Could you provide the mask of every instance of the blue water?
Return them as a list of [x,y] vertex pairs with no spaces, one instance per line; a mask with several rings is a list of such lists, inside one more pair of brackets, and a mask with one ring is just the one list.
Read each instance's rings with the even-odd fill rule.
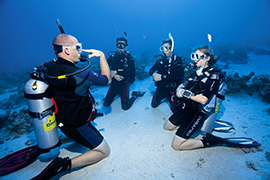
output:
[[55,19],[59,18],[64,28],[65,32],[74,35],[83,44],[83,48],[93,48],[101,50],[106,53],[111,50],[115,50],[115,39],[120,36],[124,36],[123,32],[127,32],[129,43],[128,50],[135,56],[146,52],[150,54],[155,54],[160,53],[158,49],[163,39],[168,38],[168,33],[171,32],[175,40],[175,47],[176,53],[184,50],[190,51],[190,47],[200,44],[207,44],[207,34],[210,33],[213,39],[212,47],[234,43],[242,45],[270,45],[270,21],[266,19],[270,17],[270,0],[218,0],[136,0],[132,0],[128,1],[124,0],[113,1],[109,0],[83,0],[79,1],[69,0],[48,0],[44,1],[30,0],[0,0],[0,43],[1,63],[0,72],[17,72],[22,70],[31,69],[35,66],[55,58],[51,44],[53,39],[59,32]]

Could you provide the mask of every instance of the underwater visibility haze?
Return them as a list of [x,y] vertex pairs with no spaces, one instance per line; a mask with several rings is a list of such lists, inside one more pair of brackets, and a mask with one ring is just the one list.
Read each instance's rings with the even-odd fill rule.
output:
[[[3,176],[0,166],[0,179],[30,179],[46,167],[53,156],[66,156],[71,157],[78,153],[85,152],[85,147],[72,143],[63,144],[61,148],[56,148],[50,153],[46,153],[37,146],[38,139],[35,135],[33,122],[31,118],[38,117],[38,113],[29,113],[26,101],[30,96],[25,88],[29,86],[35,92],[35,83],[25,86],[34,67],[40,66],[56,57],[52,45],[52,41],[60,32],[55,20],[59,19],[66,33],[75,36],[82,45],[82,49],[95,49],[103,51],[107,59],[109,51],[116,51],[116,38],[125,37],[128,41],[127,49],[135,59],[136,80],[130,87],[133,95],[140,97],[126,113],[121,109],[120,100],[116,100],[109,107],[105,107],[106,93],[110,87],[91,86],[90,90],[93,95],[98,112],[106,115],[92,123],[108,141],[113,152],[106,162],[83,168],[64,174],[63,179],[140,179],[242,179],[244,172],[246,179],[269,179],[270,155],[269,144],[270,86],[269,62],[270,52],[270,0],[140,0],[117,0],[113,1],[105,0],[39,0],[0,0],[0,48],[1,56],[0,79],[0,148],[1,154],[0,165],[8,165],[12,163],[1,163],[10,158],[14,163],[12,167],[17,169],[17,155],[32,153],[36,155],[23,161],[28,163],[34,162],[22,170]],[[215,104],[219,111],[215,128],[221,131],[214,132],[223,137],[237,138],[241,140],[254,138],[257,148],[233,148],[221,146],[217,148],[206,148],[202,150],[187,151],[180,153],[171,151],[172,132],[163,131],[162,125],[166,119],[172,115],[166,102],[158,108],[151,108],[151,100],[155,93],[156,88],[152,78],[148,72],[157,60],[163,40],[169,38],[169,33],[174,38],[174,53],[178,56],[182,56],[184,66],[191,61],[190,55],[198,45],[210,45],[216,55],[220,58],[216,65],[226,75],[223,79],[226,84],[226,100],[221,104]],[[99,72],[99,58],[93,58],[91,62],[91,70]],[[85,63],[79,63],[78,67],[86,67]],[[184,72],[184,78],[188,77],[190,72]],[[24,147],[23,153],[16,153]],[[175,74],[179,77],[178,69]],[[36,160],[40,154],[45,153]],[[64,138],[60,133],[60,139]]]
[[187,51],[190,53],[192,45],[207,44],[207,34],[210,33],[213,38],[212,46],[224,45],[232,43],[243,45],[269,45],[270,35],[270,22],[266,20],[270,15],[270,0],[260,0],[256,1],[250,0],[223,0],[219,1],[211,0],[168,0],[164,1],[160,0],[153,1],[147,0],[135,0],[129,1],[119,0],[115,1],[103,0],[96,1],[88,0],[79,1],[65,0],[54,0],[40,1],[28,0],[24,1],[16,0],[0,0],[0,22],[1,26],[0,31],[1,66],[0,71],[9,73],[18,72],[22,70],[30,70],[37,65],[41,65],[45,62],[55,58],[51,44],[53,39],[59,32],[55,19],[59,18],[64,28],[65,32],[74,35],[83,44],[83,48],[92,48],[101,50],[105,53],[116,49],[115,44],[115,39],[120,36],[125,36],[124,32],[126,32],[129,43],[128,49],[134,56],[146,53],[151,55],[159,53],[158,49],[163,39],[168,38],[168,33],[171,32],[175,41],[175,53],[180,55]]

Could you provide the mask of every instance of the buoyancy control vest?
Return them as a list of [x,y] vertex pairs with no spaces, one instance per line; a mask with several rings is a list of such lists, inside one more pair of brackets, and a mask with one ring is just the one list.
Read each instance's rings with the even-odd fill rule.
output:
[[[88,90],[88,96],[82,96],[75,93],[75,90],[77,86],[74,76],[70,76],[63,79],[48,79],[49,87],[46,91],[46,95],[49,97],[53,97],[56,103],[58,108],[58,112],[56,116],[57,118],[57,123],[70,124],[76,127],[83,125],[89,121],[90,121],[92,117],[92,113],[96,110],[94,106],[95,102],[93,97]],[[48,74],[52,76],[59,76],[63,74],[68,74],[80,69],[74,65],[74,64],[59,58],[56,62],[50,62],[43,65],[48,69]]]
[[108,59],[108,63],[111,69],[117,71],[117,74],[123,76],[124,78],[123,82],[128,82],[126,83],[132,84],[135,80],[135,68],[134,59],[131,54],[127,51],[124,52],[118,51],[116,53],[111,55]]
[[166,55],[162,55],[160,59],[158,59],[154,66],[149,70],[149,75],[151,76],[156,72],[159,74],[161,74],[161,81],[157,81],[155,82],[155,86],[160,87],[165,87],[169,89],[174,90],[183,82],[184,74],[183,62],[183,58],[172,54],[172,56],[170,57],[166,57]]

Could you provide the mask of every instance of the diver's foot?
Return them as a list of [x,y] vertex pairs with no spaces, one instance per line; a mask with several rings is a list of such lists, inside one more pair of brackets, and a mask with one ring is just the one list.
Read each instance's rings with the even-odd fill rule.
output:
[[58,174],[67,170],[70,170],[71,166],[71,161],[68,157],[64,158],[57,157],[38,175],[35,177],[31,179],[34,180],[48,180],[52,178],[54,176]]
[[145,93],[146,92],[138,91],[133,91],[132,93],[132,97],[133,96],[137,98],[138,97],[142,97]]
[[202,141],[205,147],[212,146],[219,144],[225,143],[225,140],[219,137],[213,135],[209,133],[207,133],[206,136],[205,135],[202,139]]

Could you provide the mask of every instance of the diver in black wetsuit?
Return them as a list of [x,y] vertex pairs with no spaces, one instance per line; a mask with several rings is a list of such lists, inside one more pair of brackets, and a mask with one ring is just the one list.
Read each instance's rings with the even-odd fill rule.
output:
[[125,49],[127,45],[127,41],[124,37],[119,37],[116,41],[117,50],[116,54],[112,55],[108,58],[108,63],[112,72],[111,71],[112,82],[110,87],[106,95],[104,102],[104,106],[107,107],[111,105],[117,95],[120,95],[121,99],[121,106],[123,110],[128,110],[132,105],[136,99],[138,97],[139,97],[143,96],[145,92],[135,91],[132,92],[132,96],[133,97],[129,98],[130,91],[129,93],[130,88],[129,87],[135,80],[135,68],[134,59],[130,53],[125,50]]
[[149,71],[149,75],[154,77],[155,85],[157,88],[154,95],[152,99],[151,106],[154,108],[158,107],[163,99],[166,98],[170,101],[171,108],[173,112],[173,106],[177,105],[176,104],[175,97],[174,99],[176,89],[183,81],[184,76],[183,59],[173,54],[172,53],[172,39],[168,39],[164,40],[160,49],[163,53],[163,56],[159,59],[156,62]]
[[164,125],[164,129],[168,130],[172,130],[177,129],[177,130],[172,143],[172,147],[176,150],[184,150],[205,147],[207,143],[205,139],[201,140],[193,139],[190,138],[201,126],[207,116],[208,112],[204,111],[203,106],[216,93],[219,87],[220,83],[219,84],[220,79],[219,74],[210,66],[217,62],[217,58],[213,56],[213,51],[207,46],[202,46],[197,48],[196,52],[191,55],[192,60],[194,60],[197,67],[201,67],[197,71],[192,74],[187,80],[178,87],[176,93],[177,97],[182,98],[182,102],[181,107],[178,111],[174,113]]
[[47,67],[47,74],[51,76],[59,76],[79,72],[76,74],[63,79],[53,78],[48,80],[49,86],[45,93],[49,97],[53,97],[56,103],[58,111],[56,117],[57,124],[61,131],[68,137],[90,149],[84,153],[71,159],[67,157],[63,158],[57,157],[37,176],[33,179],[49,179],[58,174],[64,171],[68,171],[73,168],[89,165],[97,162],[107,157],[110,153],[110,149],[107,143],[103,137],[89,121],[93,120],[93,115],[95,114],[93,104],[94,100],[89,91],[89,87],[92,85],[106,85],[111,82],[110,75],[110,70],[103,52],[96,50],[82,50],[89,53],[89,58],[96,57],[100,57],[100,62],[101,74],[96,73],[88,69],[83,71],[76,66],[75,63],[79,62],[82,49],[81,45],[75,37],[67,34],[60,34],[53,40],[53,46],[58,59],[55,61],[47,63],[43,66]]

